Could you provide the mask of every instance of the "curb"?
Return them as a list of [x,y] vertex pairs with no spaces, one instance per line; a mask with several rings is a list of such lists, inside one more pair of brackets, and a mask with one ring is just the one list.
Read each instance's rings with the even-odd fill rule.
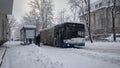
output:
[[7,47],[6,47],[2,57],[2,59],[0,63],[0,68],[1,68],[1,66],[3,62],[4,57],[7,50]]

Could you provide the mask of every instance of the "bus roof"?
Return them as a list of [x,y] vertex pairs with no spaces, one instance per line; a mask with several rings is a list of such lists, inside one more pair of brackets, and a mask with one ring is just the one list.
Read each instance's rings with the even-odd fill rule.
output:
[[66,24],[73,24],[84,25],[83,23],[73,22],[63,22],[65,23],[58,24],[52,27],[44,28],[45,29],[40,29],[40,33],[41,31],[45,31],[51,28],[58,27],[62,27]]
[[65,26],[63,25],[67,24],[73,24],[84,25],[83,23],[79,23],[73,22],[63,22],[65,23],[57,24],[56,27],[60,26],[59,27]]

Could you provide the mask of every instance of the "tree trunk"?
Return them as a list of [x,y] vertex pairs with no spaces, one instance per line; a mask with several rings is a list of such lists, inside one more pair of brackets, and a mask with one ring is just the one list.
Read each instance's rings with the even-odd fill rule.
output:
[[112,13],[112,25],[113,37],[113,41],[116,41],[116,37],[115,24],[115,10],[116,0],[114,0],[113,4]]
[[89,25],[88,29],[89,37],[92,44],[93,42],[93,40],[91,34],[91,20],[90,7],[90,0],[88,0],[88,27]]
[[112,25],[113,37],[113,41],[116,41],[116,37],[115,26],[115,22],[114,11],[112,11]]

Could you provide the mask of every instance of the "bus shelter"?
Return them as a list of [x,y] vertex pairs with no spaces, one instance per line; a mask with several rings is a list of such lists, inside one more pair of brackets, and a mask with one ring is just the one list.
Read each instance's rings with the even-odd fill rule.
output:
[[21,39],[21,41],[25,42],[22,44],[26,45],[30,44],[35,43],[36,31],[36,26],[32,25],[26,25],[24,26],[23,27],[20,31]]

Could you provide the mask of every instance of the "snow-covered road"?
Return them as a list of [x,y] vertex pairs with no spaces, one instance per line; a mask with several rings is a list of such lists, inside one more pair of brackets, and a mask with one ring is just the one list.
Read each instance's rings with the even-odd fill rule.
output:
[[[113,49],[117,48],[119,52],[119,43],[115,44],[117,46],[110,47],[108,47],[112,45],[109,45],[111,43],[106,43],[107,46],[106,46],[103,48],[104,45],[101,42],[102,46],[99,48],[100,43],[98,43],[99,45],[97,46],[87,46],[92,44],[88,43],[90,42],[87,42],[86,47],[78,49],[76,48],[60,48],[56,47],[44,46],[39,47],[35,45],[34,44],[30,45],[23,46],[18,43],[20,42],[7,42],[6,45],[6,46],[10,47],[6,49],[8,50],[7,51],[4,58],[3,63],[1,67],[2,68],[114,68],[119,68],[120,66],[120,54],[113,51],[112,52],[108,50],[108,51],[104,48],[111,49],[111,48]],[[102,47],[103,49],[105,51],[102,51]],[[96,49],[97,47],[98,49],[98,50]]]
[[90,42],[86,42],[86,46],[84,48],[88,50],[98,51],[100,52],[104,52],[107,53],[105,52],[109,53],[113,53],[120,54],[120,42],[94,42],[92,45]]

